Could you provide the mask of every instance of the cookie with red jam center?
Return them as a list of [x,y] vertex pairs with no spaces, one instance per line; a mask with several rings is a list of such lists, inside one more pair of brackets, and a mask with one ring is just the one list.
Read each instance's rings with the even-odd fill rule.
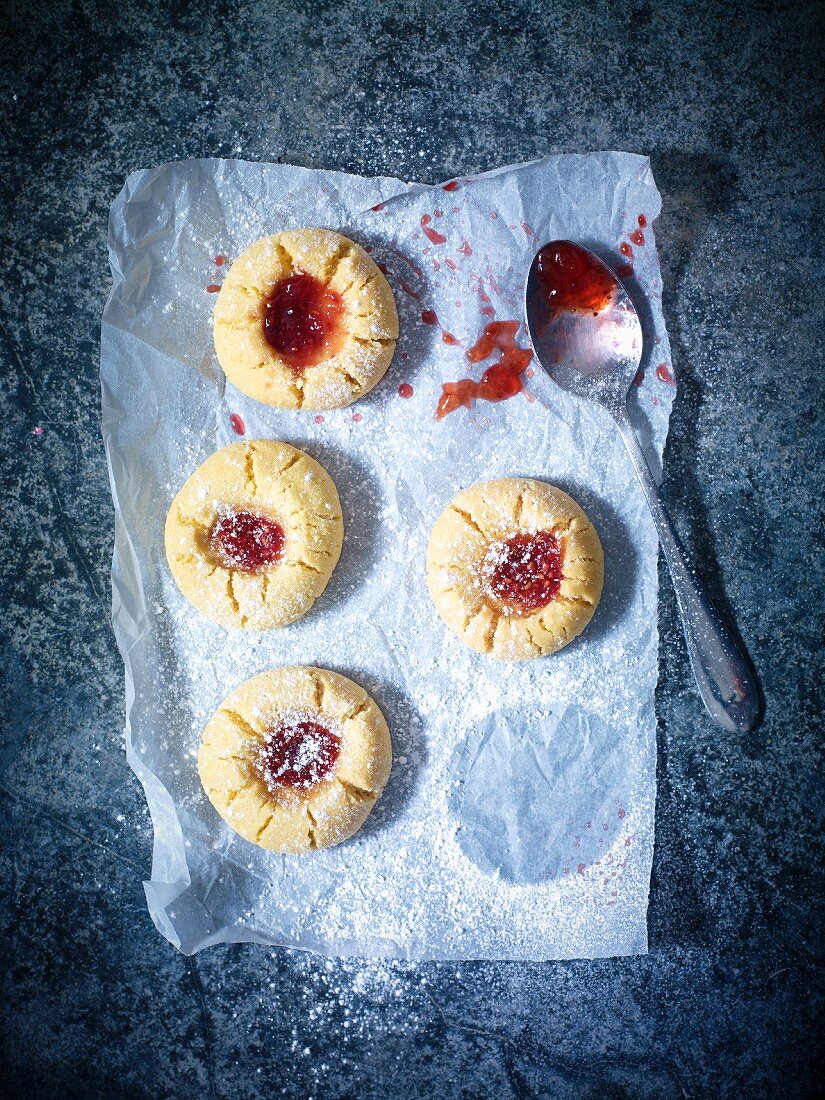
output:
[[320,410],[346,406],[373,388],[386,372],[393,356],[398,335],[398,320],[393,292],[379,268],[363,248],[342,235],[327,229],[307,228],[287,231],[255,241],[241,253],[226,273],[214,309],[214,338],[217,357],[229,380],[241,391],[259,401],[280,407]]
[[308,666],[274,668],[245,682],[222,701],[203,732],[198,759],[199,774],[208,797],[224,821],[242,837],[268,850],[299,854],[341,843],[355,834],[369,815],[389,777],[393,755],[387,723],[374,701],[361,687],[342,675]]
[[305,614],[326,586],[339,557],[343,538],[343,524],[339,499],[333,481],[316,460],[289,444],[267,440],[235,442],[212,455],[192,474],[174,498],[168,513],[165,531],[166,554],[172,575],[180,591],[200,612],[224,626],[252,630],[266,630],[286,625]]
[[430,538],[427,557],[427,583],[439,615],[451,631],[477,651],[504,660],[528,659],[556,652],[581,633],[593,615],[602,590],[604,568],[602,548],[597,533],[579,505],[563,491],[551,485],[531,479],[508,478],[476,484],[460,493],[438,517]]

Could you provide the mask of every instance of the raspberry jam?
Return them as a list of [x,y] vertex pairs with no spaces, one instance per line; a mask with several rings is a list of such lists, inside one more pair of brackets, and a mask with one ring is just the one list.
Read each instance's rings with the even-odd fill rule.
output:
[[566,311],[590,311],[597,313],[607,306],[614,292],[616,284],[611,274],[586,250],[568,241],[556,241],[544,246],[538,254],[537,270],[538,278],[544,292],[545,302],[551,313]]
[[426,309],[421,312],[421,320],[425,325],[434,326],[440,328],[443,342],[449,346],[459,346],[459,340],[442,326],[434,310]]
[[425,213],[421,218],[420,223],[424,233],[433,244],[440,244],[446,242],[446,236],[438,231],[431,227],[431,216]]
[[252,573],[263,571],[278,561],[282,555],[285,539],[283,528],[275,520],[263,515],[247,511],[228,512],[220,517],[212,528],[210,543],[213,554],[225,567],[243,572]]
[[272,794],[276,794],[285,788],[297,791],[308,790],[330,776],[340,756],[340,736],[309,715],[296,713],[285,715],[274,729],[266,733],[255,762],[258,772]]
[[267,297],[263,326],[265,339],[294,372],[298,373],[336,354],[343,340],[343,317],[346,309],[340,295],[309,274],[298,273],[281,280]]
[[532,358],[532,352],[515,345],[515,337],[519,327],[519,321],[498,321],[487,324],[480,339],[467,351],[467,358],[472,362],[479,362],[489,357],[497,350],[501,353],[500,359],[485,370],[480,380],[465,379],[443,384],[435,418],[441,419],[459,407],[471,408],[475,398],[496,402],[509,398],[524,390],[524,373]]
[[553,532],[542,531],[535,533],[518,533],[506,539],[492,542],[481,568],[486,591],[496,602],[504,604],[510,614],[529,615],[548,605],[558,594],[562,579],[562,547]]

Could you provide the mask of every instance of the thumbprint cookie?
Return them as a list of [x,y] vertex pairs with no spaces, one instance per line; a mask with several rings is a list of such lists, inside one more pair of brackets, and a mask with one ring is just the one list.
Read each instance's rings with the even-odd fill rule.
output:
[[283,232],[258,240],[248,246],[232,264],[222,284],[214,310],[214,340],[218,360],[227,376],[240,391],[263,403],[293,409],[322,410],[346,406],[373,388],[384,375],[393,357],[398,334],[398,317],[393,293],[381,270],[362,247],[336,232],[318,227]]
[[302,853],[338,844],[353,836],[363,824],[383,790],[390,773],[392,758],[391,740],[386,721],[373,699],[357,684],[335,672],[309,667],[280,667],[253,677],[224,699],[204,730],[198,756],[198,770],[206,793],[218,813],[235,832],[263,848],[279,852]]
[[555,653],[579,635],[591,619],[600,597],[604,573],[602,548],[597,533],[579,505],[561,489],[537,480],[507,478],[476,484],[462,491],[438,517],[430,538],[427,557],[427,583],[438,613],[450,630],[475,650],[501,660],[521,660]]
[[297,448],[281,442],[258,440],[232,444],[211,455],[188,479],[174,499],[168,513],[165,530],[166,555],[174,579],[183,595],[204,615],[226,627],[263,631],[286,625],[304,615],[325,588],[339,558],[343,539],[343,525],[339,498],[332,479],[318,462]]

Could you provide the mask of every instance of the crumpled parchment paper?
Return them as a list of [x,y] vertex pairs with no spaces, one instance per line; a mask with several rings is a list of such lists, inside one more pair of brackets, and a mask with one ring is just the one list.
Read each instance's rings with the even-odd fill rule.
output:
[[[646,307],[645,377],[633,391],[633,416],[654,464],[661,458],[672,395],[669,348],[661,310],[661,279],[651,227],[661,204],[646,157],[620,153],[555,156],[431,188],[287,166],[215,160],[187,161],[133,174],[112,206],[109,243],[114,285],[103,316],[101,363],[103,426],[116,514],[113,592],[114,631],[126,666],[127,759],[145,788],[154,826],[153,870],[145,888],[150,914],[162,934],[186,954],[218,942],[253,940],[341,955],[441,958],[542,959],[644,953],[654,823],[657,541],[619,436],[604,411],[564,396],[536,366],[527,395],[434,419],[441,382],[482,373],[465,356],[489,319],[521,319],[523,279],[537,246],[548,239],[572,237],[623,264],[619,248],[646,218],[645,245],[633,244],[632,289]],[[389,786],[364,828],[351,842],[306,858],[265,853],[230,832],[207,801],[195,771],[199,733],[215,706],[235,685],[269,666],[312,663],[344,672],[374,694],[392,730],[395,760]],[[373,393],[349,408],[322,414],[277,410],[252,402],[224,381],[212,347],[210,285],[221,281],[220,255],[230,261],[256,237],[301,225],[329,226],[357,240],[385,267],[398,301],[402,334],[390,372]],[[279,438],[305,449],[329,469],[340,491],[346,531],[343,555],[326,592],[309,615],[286,629],[261,635],[228,632],[202,618],[177,592],[165,562],[162,525],[177,488],[211,452],[237,439],[230,414],[242,416],[247,438]],[[432,522],[458,490],[478,480],[509,475],[544,477],[573,494],[597,525],[606,553],[606,585],[600,606],[586,633],[554,658],[504,665],[475,654],[444,630],[425,587],[425,548]],[[422,322],[424,310],[436,312],[439,325]],[[413,386],[412,398],[398,396],[402,381]]]

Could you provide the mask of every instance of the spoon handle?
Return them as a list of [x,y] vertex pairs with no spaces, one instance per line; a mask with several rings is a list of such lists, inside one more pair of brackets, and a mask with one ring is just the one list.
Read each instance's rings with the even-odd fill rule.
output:
[[693,670],[701,697],[711,717],[720,725],[732,732],[748,732],[756,726],[761,716],[761,695],[749,660],[721,619],[692,567],[687,561],[683,547],[673,527],[639,442],[626,414],[615,417],[650,509],[673,583]]

